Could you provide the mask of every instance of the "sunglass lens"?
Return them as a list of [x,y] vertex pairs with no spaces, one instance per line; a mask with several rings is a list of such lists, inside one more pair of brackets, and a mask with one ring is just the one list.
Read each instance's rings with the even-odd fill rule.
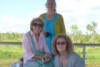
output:
[[65,42],[57,42],[57,45],[65,45]]
[[43,27],[43,25],[42,24],[38,24],[39,27]]
[[32,26],[44,27],[43,26],[43,24],[41,24],[33,23]]
[[66,42],[61,42],[62,45],[66,44],[64,43]]
[[37,26],[37,23],[33,23],[32,26]]

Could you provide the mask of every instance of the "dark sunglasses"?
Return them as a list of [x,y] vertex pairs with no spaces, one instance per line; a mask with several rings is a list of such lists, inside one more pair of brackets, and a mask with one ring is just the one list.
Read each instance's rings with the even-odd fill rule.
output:
[[37,27],[43,27],[43,24],[41,24],[33,23],[32,26],[37,26],[35,27],[39,26]]
[[67,43],[63,42],[58,42],[55,44],[60,45],[65,45]]

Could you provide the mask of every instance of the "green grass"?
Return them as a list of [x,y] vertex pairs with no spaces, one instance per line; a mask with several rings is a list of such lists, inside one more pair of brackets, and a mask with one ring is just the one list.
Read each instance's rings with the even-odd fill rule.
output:
[[22,46],[12,45],[8,46],[6,45],[0,45],[0,61],[3,61],[1,62],[0,63],[0,67],[2,66],[5,67],[10,67],[10,64],[18,60],[22,57]]
[[[10,67],[10,64],[18,60],[22,57],[22,46],[12,45],[6,46],[8,45],[0,45],[0,61],[3,61],[1,62],[0,63],[0,67],[2,66],[3,67]],[[100,56],[99,51],[100,53],[100,47],[87,47],[86,50],[86,62],[85,60],[86,64],[86,67],[100,67]],[[75,52],[77,52],[82,58],[82,47],[74,47]]]
[[22,46],[11,46],[13,45],[8,46],[4,45],[5,46],[1,45],[3,46],[0,45],[0,58],[17,58],[21,56],[22,54]]
[[[100,67],[100,47],[86,47],[86,52],[85,61],[86,67],[96,67]],[[82,58],[82,47],[77,47],[75,45],[74,49],[76,53],[77,52]],[[95,65],[96,65],[97,66],[95,66]]]

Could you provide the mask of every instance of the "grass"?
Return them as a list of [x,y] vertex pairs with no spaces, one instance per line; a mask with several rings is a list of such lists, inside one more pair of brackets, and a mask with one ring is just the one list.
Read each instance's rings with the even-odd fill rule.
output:
[[[86,47],[86,51],[85,60],[86,67],[100,67],[100,52],[99,54],[100,50],[100,47]],[[76,53],[77,52],[82,58],[82,47],[77,47],[75,45],[74,49]]]
[[10,67],[10,64],[16,61],[20,58],[22,57],[22,46],[12,45],[7,46],[9,45],[0,45],[0,61],[3,61],[1,62],[0,63],[0,67],[2,66],[5,67]]
[[[9,45],[0,45],[0,59],[1,63],[0,61],[0,67],[10,67],[10,64],[17,61],[18,60],[22,57],[22,46],[12,45],[7,46]],[[100,67],[100,56],[99,51],[100,53],[100,47],[86,47],[86,62],[85,60],[86,64],[86,67]],[[75,52],[77,52],[82,58],[82,47],[74,47]]]

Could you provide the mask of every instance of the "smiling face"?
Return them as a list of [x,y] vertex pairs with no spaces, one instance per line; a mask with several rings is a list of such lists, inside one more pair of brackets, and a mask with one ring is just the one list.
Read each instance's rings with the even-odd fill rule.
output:
[[56,45],[58,52],[66,52],[66,43],[64,38],[58,38],[56,42]]
[[61,54],[62,52],[65,53],[72,53],[73,51],[73,45],[72,41],[68,35],[62,34],[58,34],[60,35],[56,35],[53,40],[53,51],[54,55]]
[[34,21],[36,22],[32,23],[32,27],[34,34],[40,34],[41,30],[42,32],[43,24],[39,21]]
[[47,0],[46,6],[49,12],[50,11],[54,11],[56,7],[55,1],[53,0]]

